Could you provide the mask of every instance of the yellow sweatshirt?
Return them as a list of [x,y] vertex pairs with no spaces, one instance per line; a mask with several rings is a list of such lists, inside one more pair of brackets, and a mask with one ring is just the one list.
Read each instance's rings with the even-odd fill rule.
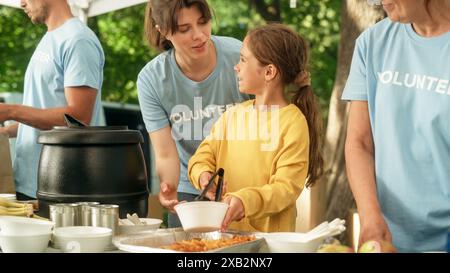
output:
[[253,99],[228,109],[214,125],[209,136],[203,141],[189,161],[188,172],[191,183],[199,190],[199,175],[205,171],[214,172],[220,168],[225,170],[224,179],[227,183],[228,191],[225,195],[231,195],[240,199],[244,205],[245,217],[241,221],[232,223],[228,228],[246,231],[274,232],[279,231],[295,231],[296,201],[304,186],[307,174],[309,154],[309,133],[306,119],[300,110],[293,104],[277,109],[270,109],[264,110],[253,108]]

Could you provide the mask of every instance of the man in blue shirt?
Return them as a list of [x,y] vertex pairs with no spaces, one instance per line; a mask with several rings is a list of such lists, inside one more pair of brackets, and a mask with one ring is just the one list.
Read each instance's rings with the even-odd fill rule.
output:
[[57,125],[64,125],[64,112],[87,124],[98,125],[101,111],[101,89],[103,78],[104,54],[100,43],[94,33],[80,21],[73,17],[66,0],[51,1],[45,0],[21,0],[21,6],[34,24],[45,23],[48,30],[41,40],[32,56],[27,68],[25,76],[23,105],[0,104],[0,122],[11,120],[17,121],[17,123],[8,127],[0,128],[0,133],[6,134],[10,137],[17,137],[16,144],[16,157],[14,163],[14,173],[17,199],[35,199],[37,188],[37,174],[41,145],[37,144],[37,140],[40,130],[48,130]]
[[357,40],[350,73],[342,98],[351,101],[345,152],[348,178],[357,204],[361,222],[360,242],[371,240],[390,241],[401,252],[443,251],[445,247],[447,231],[450,226],[450,121],[450,15],[450,0],[411,1],[407,0],[384,0],[382,5],[389,17],[364,32]]

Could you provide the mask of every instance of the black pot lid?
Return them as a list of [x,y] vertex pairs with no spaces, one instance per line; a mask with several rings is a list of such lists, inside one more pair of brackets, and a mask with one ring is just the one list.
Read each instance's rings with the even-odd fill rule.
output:
[[40,132],[37,142],[43,144],[124,144],[143,143],[144,141],[143,137],[140,131],[134,130],[129,130],[127,126],[95,126],[71,128],[69,127],[57,126],[50,130]]

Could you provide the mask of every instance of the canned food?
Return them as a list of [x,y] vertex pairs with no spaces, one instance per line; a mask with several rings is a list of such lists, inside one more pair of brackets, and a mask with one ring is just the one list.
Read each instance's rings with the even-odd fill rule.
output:
[[74,226],[79,225],[80,213],[80,205],[73,203],[62,203],[58,204],[49,205],[50,215],[50,220],[55,223],[55,228],[59,227]]
[[113,235],[116,235],[118,231],[119,211],[119,205],[107,205],[103,204],[101,205],[97,205],[91,206],[91,214],[92,226],[102,227],[106,227],[112,229]]
[[79,225],[84,226],[91,226],[92,224],[91,211],[91,207],[97,205],[99,205],[99,202],[77,202],[76,204],[80,205]]

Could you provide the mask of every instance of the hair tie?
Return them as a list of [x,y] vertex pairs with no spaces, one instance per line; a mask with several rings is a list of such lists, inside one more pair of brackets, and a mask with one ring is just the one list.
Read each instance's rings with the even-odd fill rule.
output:
[[306,71],[303,71],[299,73],[294,81],[294,84],[301,88],[303,87],[310,86],[311,86],[311,80],[310,73]]

